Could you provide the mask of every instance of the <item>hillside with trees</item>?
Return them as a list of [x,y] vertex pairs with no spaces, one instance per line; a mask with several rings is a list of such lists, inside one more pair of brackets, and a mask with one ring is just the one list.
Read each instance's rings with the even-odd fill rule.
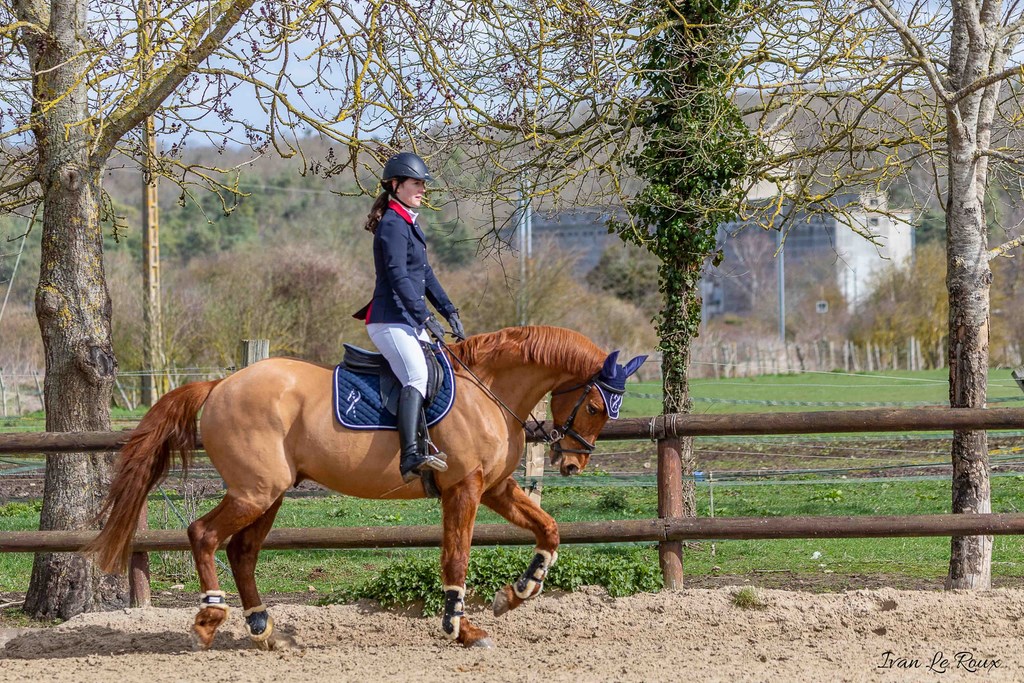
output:
[[[374,281],[370,235],[362,227],[372,198],[358,195],[358,187],[298,173],[276,162],[247,165],[238,178],[239,194],[226,206],[216,194],[160,194],[160,223],[164,343],[169,367],[214,371],[235,365],[241,338],[269,338],[273,355],[291,355],[330,365],[339,360],[342,341],[369,346],[362,324],[350,317],[371,295]],[[421,214],[436,271],[461,310],[468,332],[481,332],[517,324],[518,268],[514,256],[494,241],[493,222],[479,219],[481,208],[464,201],[456,203],[440,188],[434,195],[435,204]],[[649,310],[630,300],[573,278],[572,254],[540,248],[529,266],[530,322],[575,327],[606,347],[650,350],[656,345]],[[141,180],[138,174],[116,169],[109,171],[105,183],[111,202],[103,223],[105,257],[113,307],[113,339],[125,385],[143,366]],[[39,270],[39,230],[29,233],[0,328],[5,344],[0,353],[0,367],[29,373],[42,368],[42,351],[32,306]],[[0,218],[6,252],[17,251],[26,221]],[[0,259],[0,272],[9,278],[15,257]]]

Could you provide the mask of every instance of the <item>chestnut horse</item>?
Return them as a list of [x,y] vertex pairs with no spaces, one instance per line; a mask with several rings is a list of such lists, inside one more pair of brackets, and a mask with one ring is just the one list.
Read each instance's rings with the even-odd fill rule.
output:
[[[225,595],[218,583],[214,553],[224,542],[251,639],[263,649],[275,646],[274,627],[257,589],[253,573],[259,551],[289,488],[308,478],[344,494],[366,498],[418,498],[426,496],[420,479],[404,485],[398,467],[399,447],[396,431],[355,431],[337,424],[332,412],[332,369],[294,359],[271,357],[220,380],[190,383],[167,394],[146,414],[120,453],[118,469],[102,511],[109,516],[99,536],[83,550],[95,553],[102,570],[115,573],[126,568],[139,515],[150,491],[165,477],[175,450],[186,469],[197,442],[197,415],[202,408],[200,425],[204,449],[225,483],[226,495],[212,511],[189,525],[188,532],[203,595],[193,628],[199,647],[208,648],[228,613]],[[443,512],[442,581],[445,590],[444,635],[467,646],[491,646],[488,634],[463,615],[465,581],[475,517],[481,502],[511,522],[536,534],[536,554],[525,574],[496,594],[492,610],[500,615],[539,593],[547,570],[555,561],[559,538],[556,522],[522,491],[511,476],[522,460],[525,442],[524,420],[546,393],[552,392],[551,411],[558,431],[550,436],[552,459],[566,476],[585,468],[597,436],[610,415],[616,415],[625,380],[644,360],[638,357],[624,367],[578,332],[552,327],[521,327],[476,336],[446,347],[456,372],[456,402],[451,412],[432,429],[432,439],[448,457],[448,471],[435,474]]]

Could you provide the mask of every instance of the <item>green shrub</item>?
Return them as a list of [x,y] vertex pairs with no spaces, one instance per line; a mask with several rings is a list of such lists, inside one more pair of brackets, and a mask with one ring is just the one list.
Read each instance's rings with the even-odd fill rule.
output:
[[0,517],[8,517],[27,516],[40,513],[42,506],[42,499],[30,501],[26,503],[20,502],[11,502],[4,505],[0,506]]
[[763,609],[768,606],[766,601],[754,587],[747,586],[737,591],[732,594],[732,601],[735,606],[744,609]]
[[596,502],[596,506],[598,510],[606,512],[626,512],[629,507],[629,503],[627,494],[625,490],[621,488],[609,488],[601,493]]
[[[595,550],[568,550],[560,552],[558,560],[545,581],[545,589],[574,591],[585,585],[603,586],[613,597],[660,590],[662,582],[656,551],[649,548],[612,549]],[[436,554],[427,555],[406,555],[390,563],[373,578],[351,590],[334,593],[324,598],[320,604],[347,602],[365,598],[375,600],[385,607],[404,606],[422,602],[425,613],[439,613],[443,606],[443,599],[439,560]],[[525,571],[532,556],[532,550],[522,549],[489,548],[474,550],[471,554],[467,577],[467,589],[475,596],[486,601],[498,590],[514,581]]]

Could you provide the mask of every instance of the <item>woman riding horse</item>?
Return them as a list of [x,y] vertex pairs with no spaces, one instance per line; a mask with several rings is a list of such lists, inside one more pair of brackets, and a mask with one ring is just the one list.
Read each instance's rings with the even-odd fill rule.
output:
[[[227,612],[226,596],[219,588],[214,553],[228,538],[227,553],[251,639],[262,647],[274,646],[274,627],[253,579],[257,555],[288,489],[308,478],[344,494],[368,498],[418,498],[426,495],[420,478],[405,483],[398,470],[399,442],[394,431],[350,431],[333,419],[331,369],[293,359],[271,357],[220,380],[187,384],[165,395],[148,411],[121,452],[118,469],[103,509],[109,516],[99,536],[84,550],[97,553],[100,566],[106,572],[124,571],[132,550],[132,537],[149,491],[166,476],[175,450],[186,468],[197,443],[196,417],[200,410],[203,447],[227,488],[222,502],[189,526],[188,533],[203,594],[193,629],[203,648],[209,647]],[[601,428],[610,417],[616,417],[627,379],[647,357],[636,357],[623,366],[578,332],[553,327],[520,327],[477,336],[445,348],[456,371],[457,399],[451,411],[432,430],[433,438],[448,455],[448,469],[434,477],[441,492],[443,536],[441,566],[446,602],[441,626],[446,636],[465,645],[490,646],[486,632],[470,623],[463,613],[465,582],[474,523],[480,502],[512,523],[535,533],[536,554],[525,574],[496,594],[492,610],[499,615],[537,595],[556,556],[559,538],[556,522],[525,494],[512,477],[525,452],[525,417],[549,391],[556,430],[548,435],[553,461],[566,476],[585,468]]]
[[398,403],[397,426],[401,447],[400,471],[405,482],[413,481],[425,468],[443,472],[447,468],[444,453],[431,454],[418,437],[423,415],[423,403],[427,393],[428,369],[422,345],[429,343],[428,329],[440,343],[444,341],[445,330],[426,308],[427,299],[448,321],[456,338],[463,341],[466,337],[458,312],[434,274],[428,261],[425,235],[417,222],[417,210],[422,204],[426,183],[432,179],[425,163],[417,154],[405,152],[391,157],[384,166],[381,183],[384,191],[375,199],[364,228],[372,234],[376,282],[372,300],[354,316],[366,322],[368,335],[386,359],[402,386]]

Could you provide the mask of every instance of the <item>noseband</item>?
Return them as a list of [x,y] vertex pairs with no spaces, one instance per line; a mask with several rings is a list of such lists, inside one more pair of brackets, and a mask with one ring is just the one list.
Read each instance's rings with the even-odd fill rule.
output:
[[[559,463],[565,453],[591,455],[597,446],[588,441],[574,429],[573,424],[579,410],[598,380],[599,376],[595,375],[587,382],[556,392],[552,392],[552,396],[559,395],[582,389],[580,396],[566,420],[562,426],[554,429],[549,433],[545,435],[545,441],[551,445],[551,449],[557,454],[551,464]],[[560,440],[566,437],[571,437],[582,445],[582,449],[564,448]]]

